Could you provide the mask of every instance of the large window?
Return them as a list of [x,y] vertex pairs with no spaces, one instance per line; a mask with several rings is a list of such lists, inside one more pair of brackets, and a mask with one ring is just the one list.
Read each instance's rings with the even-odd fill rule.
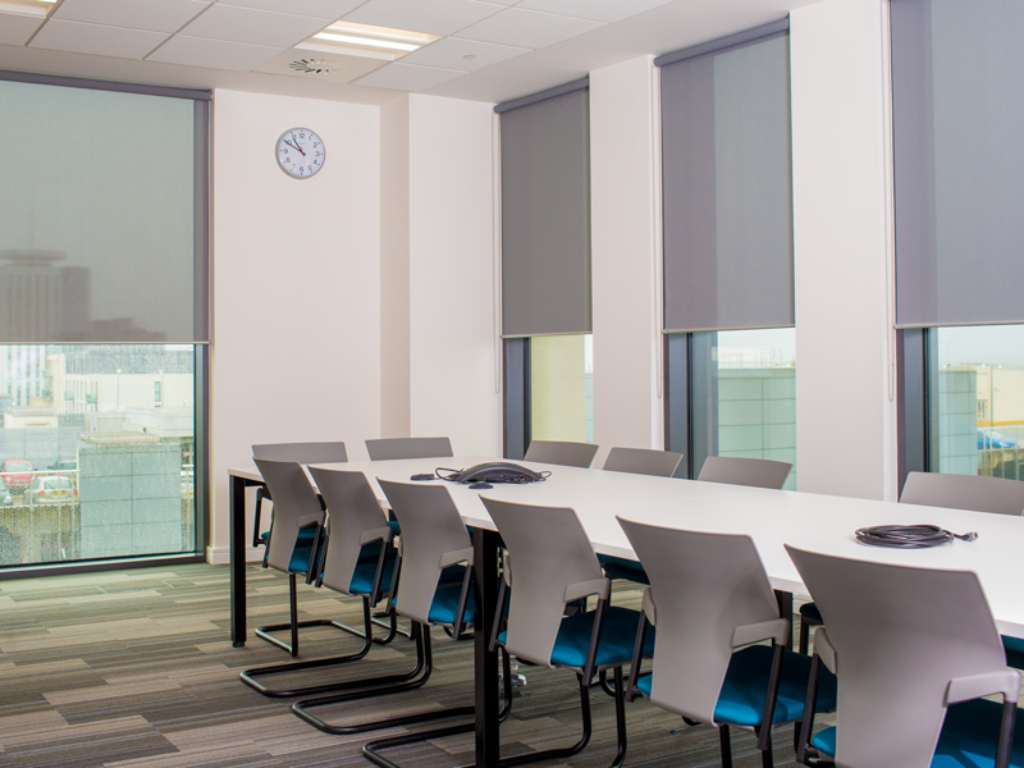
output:
[[930,409],[928,427],[928,469],[950,474],[987,475],[1024,479],[1024,349],[1024,326],[1003,326],[938,328],[929,330],[927,392]]
[[689,474],[696,478],[707,456],[716,455],[784,461],[794,466],[785,487],[793,490],[796,486],[796,376],[795,329],[784,328],[746,331],[723,331],[673,335],[667,338],[668,398],[666,442],[671,449],[686,454]]
[[204,417],[205,345],[208,340],[207,253],[208,93],[78,81],[7,73],[0,76],[0,393],[0,568],[197,552],[202,546],[202,506],[205,472]]
[[1022,478],[1018,445],[1024,437],[1024,310],[1019,296],[1024,274],[1024,230],[1019,226],[1020,184],[1024,163],[1019,131],[1023,115],[1020,100],[1006,97],[1016,91],[1024,58],[1019,42],[1024,32],[1024,4],[1001,0],[891,0],[896,271],[896,323],[900,333],[901,408],[901,474],[916,470]]
[[[664,329],[666,333],[666,446],[685,455],[689,476],[697,477],[706,458],[712,455],[772,459],[795,464],[795,350],[790,159],[788,36],[786,23],[777,23],[659,57],[655,62],[662,67],[662,155],[664,242]],[[796,474],[792,472],[786,487],[795,488]]]
[[196,349],[191,345],[0,345],[0,566],[22,565],[195,551],[195,419]]

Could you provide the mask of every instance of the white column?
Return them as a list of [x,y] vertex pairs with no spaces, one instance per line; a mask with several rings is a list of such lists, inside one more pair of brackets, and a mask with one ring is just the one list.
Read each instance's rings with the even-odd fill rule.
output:
[[894,497],[896,476],[894,342],[891,326],[889,155],[886,128],[884,21],[882,0],[827,0],[791,11],[792,126],[797,357],[797,456],[800,490],[873,498]]
[[659,361],[660,329],[660,194],[657,189],[659,152],[656,74],[651,56],[643,56],[593,71],[590,76],[591,202],[595,439],[605,450],[614,445],[649,448],[663,446]]

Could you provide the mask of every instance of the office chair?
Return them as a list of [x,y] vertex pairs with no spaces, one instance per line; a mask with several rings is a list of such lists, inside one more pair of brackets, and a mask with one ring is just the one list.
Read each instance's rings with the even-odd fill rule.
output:
[[[754,729],[765,768],[773,766],[771,731],[775,725],[801,720],[811,660],[786,649],[792,617],[782,616],[753,541],[749,536],[691,532],[618,519],[652,583],[644,595],[639,647],[650,627],[657,627],[652,670],[643,673],[639,653],[632,661],[630,695],[644,695],[658,706],[683,716],[689,722],[707,723],[719,728],[722,768],[732,768],[731,727]],[[818,694],[819,710],[835,708],[835,688],[833,679],[824,681]]]
[[697,479],[701,481],[747,486],[769,489],[782,489],[790,473],[791,464],[779,461],[752,458],[708,456],[705,460]]
[[[603,469],[610,471],[674,478],[684,458],[684,454],[668,451],[613,447],[606,458]],[[613,579],[623,579],[642,584],[649,584],[641,563],[607,555],[599,555],[599,560],[607,576]]]
[[[885,768],[896,766],[929,766],[947,768],[1024,766],[1024,725],[1017,704],[1021,689],[1021,672],[1007,667],[998,633],[976,573],[933,569],[868,562],[816,553],[787,546],[787,551],[829,623],[818,632],[806,698],[813,703],[822,678],[837,674],[839,691],[837,726],[813,733],[814,706],[809,706],[800,735],[798,760],[803,765]],[[999,695],[1001,702],[984,700]]]
[[523,460],[551,464],[582,468],[589,468],[599,447],[588,443],[552,441],[532,441]]
[[366,447],[371,461],[449,457],[453,456],[452,446],[448,437],[406,437],[398,438],[366,439]]
[[[589,690],[595,675],[609,670],[613,676],[618,750],[611,766],[622,766],[627,748],[623,669],[633,658],[640,612],[609,605],[611,582],[604,575],[587,536],[573,510],[503,502],[483,497],[482,499],[508,550],[507,566],[498,601],[497,636],[491,641],[516,657],[535,664],[572,670],[576,675],[581,704],[582,734],[571,746],[554,748],[522,756],[523,761],[563,759],[581,752],[589,743],[592,728]],[[566,607],[596,596],[596,609],[566,614]],[[653,642],[638,652],[648,658],[653,650]],[[505,628],[500,627],[507,608]]]
[[[445,487],[378,480],[404,531],[399,541],[400,559],[394,605],[397,614],[411,620],[417,653],[416,668],[383,688],[379,687],[296,702],[292,707],[294,714],[323,732],[338,735],[345,735],[457,717],[472,717],[476,711],[473,706],[431,710],[355,724],[331,724],[314,712],[321,708],[418,688],[426,684],[432,673],[431,625],[451,626],[456,635],[474,620],[475,599],[471,590],[473,547],[467,530]],[[507,701],[511,696],[510,665],[506,656],[504,661]]]
[[[394,534],[368,481],[362,472],[312,468],[311,472],[328,510],[326,535],[320,540],[313,568],[317,584],[342,594],[360,597],[362,604],[363,628],[360,635],[364,642],[359,650],[351,654],[251,669],[242,673],[241,678],[244,683],[264,695],[275,698],[291,697],[398,682],[403,678],[389,678],[330,683],[281,690],[268,688],[260,678],[285,673],[336,666],[360,660],[368,654],[374,643],[371,612],[373,607],[391,595],[397,562],[397,552],[392,543]],[[393,639],[397,631],[396,619],[392,611],[387,641]],[[309,490],[302,489],[303,497],[311,494],[312,490],[303,472],[301,479]],[[295,476],[296,485],[300,485],[300,478]]]
[[[900,499],[901,503],[1020,516],[1024,511],[1024,482],[1010,479],[983,476],[953,475],[925,472],[911,472],[907,476]],[[807,653],[812,629],[822,624],[821,613],[813,601],[800,607],[801,624],[799,645],[800,653]],[[1024,668],[1024,640],[1005,636],[1004,643],[1009,662],[1013,667]]]
[[[302,464],[343,462],[348,461],[346,448],[344,442],[304,442],[294,443],[257,444],[252,446],[252,454],[254,459],[284,462],[296,462]],[[266,546],[269,539],[269,530],[262,532],[262,507],[264,501],[273,501],[268,488],[264,485],[257,488],[255,502],[252,547]],[[266,549],[263,563],[266,568]]]
[[[311,486],[301,464],[293,461],[273,461],[256,458],[255,462],[275,503],[275,508],[267,538],[265,566],[288,574],[290,619],[287,624],[268,625],[257,628],[255,635],[297,657],[299,650],[299,629],[314,626],[332,625],[344,630],[341,625],[328,620],[298,621],[297,575],[303,574],[308,582],[315,574],[315,549],[325,521],[325,511],[317,494]],[[283,641],[271,633],[285,629],[290,630],[290,642]]]

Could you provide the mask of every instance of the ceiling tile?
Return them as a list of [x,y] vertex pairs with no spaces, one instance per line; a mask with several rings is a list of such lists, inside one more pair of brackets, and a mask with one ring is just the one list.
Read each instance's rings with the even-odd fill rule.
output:
[[659,6],[666,4],[672,0],[522,0],[517,7],[524,9],[544,11],[550,13],[573,16],[607,22],[616,21],[630,17]]
[[284,12],[321,18],[326,18],[333,21],[350,12],[363,4],[366,0],[220,0],[224,4],[263,10]]
[[603,26],[601,22],[574,17],[511,8],[460,31],[459,37],[493,43],[533,48],[543,48]]
[[147,0],[65,0],[53,13],[53,18],[110,25],[135,29],[165,32],[175,32],[209,5],[209,0]]
[[528,52],[532,49],[462,39],[457,37],[447,37],[418,50],[402,58],[402,63],[439,67],[469,72]]
[[391,63],[356,81],[357,85],[409,91],[426,91],[442,83],[463,75],[463,71],[440,68],[419,66],[401,63]]
[[279,49],[289,47],[320,31],[328,24],[329,20],[216,4],[180,31],[187,36],[273,47]]
[[165,33],[54,19],[50,19],[33,39],[30,47],[50,49],[115,57],[141,59],[168,37]]
[[0,44],[4,45],[23,46],[44,20],[44,16],[0,13]]
[[179,34],[169,40],[150,56],[146,60],[160,62],[230,70],[251,70],[269,61],[280,52],[278,48],[199,38]]
[[[285,75],[297,77],[312,81],[323,82],[347,83],[380,67],[384,62],[378,59],[298,50],[289,50],[260,66],[257,71],[270,74]],[[318,72],[309,70],[322,70]]]
[[429,33],[442,36],[447,35],[502,10],[503,6],[475,0],[371,0],[347,16],[346,20],[363,23]]

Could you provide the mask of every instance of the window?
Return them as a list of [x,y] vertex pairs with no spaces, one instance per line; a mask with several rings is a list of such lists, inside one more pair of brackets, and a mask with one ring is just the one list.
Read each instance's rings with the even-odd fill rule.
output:
[[593,354],[592,335],[578,335],[537,337],[530,340],[530,366],[531,440],[558,440],[582,442],[592,442],[594,437],[593,414]]
[[[689,476],[696,477],[710,455],[773,459],[795,464],[795,353],[789,103],[788,26],[783,21],[659,57],[655,63],[662,67],[662,157],[664,242],[664,318],[666,369],[666,446],[685,455]],[[786,488],[795,488],[796,474],[790,473]]]
[[207,268],[208,92],[121,85],[104,86],[76,80],[5,73],[0,78],[0,162],[6,183],[0,185],[0,568],[148,556],[192,554],[203,548],[202,503],[205,472],[204,407],[207,329]]
[[697,477],[707,456],[715,455],[778,460],[794,465],[785,487],[790,490],[796,488],[796,389],[795,329],[782,329],[707,332],[669,336],[667,346],[669,381],[667,424],[667,442],[670,448],[686,454],[691,477]]
[[1024,5],[997,0],[977,0],[968,4],[947,0],[891,0],[891,20],[896,269],[896,320],[900,341],[900,475],[920,471],[1022,478],[1018,453],[1024,425],[1024,316],[1018,288],[1024,278],[1024,262],[1020,257],[1024,236],[1018,223],[1019,187],[1024,158],[1017,136],[1022,117],[1020,101],[1005,96],[1015,91],[1023,57],[1019,40],[1024,31]]
[[930,409],[927,468],[931,470],[951,474],[985,475],[1024,479],[1024,471],[1021,466],[1024,446],[1024,326],[955,327],[929,329],[927,393]]
[[[196,348],[189,345],[3,345],[0,354],[0,566],[7,566],[195,551],[195,434]],[[151,393],[158,377],[166,393],[162,407],[155,407]]]

